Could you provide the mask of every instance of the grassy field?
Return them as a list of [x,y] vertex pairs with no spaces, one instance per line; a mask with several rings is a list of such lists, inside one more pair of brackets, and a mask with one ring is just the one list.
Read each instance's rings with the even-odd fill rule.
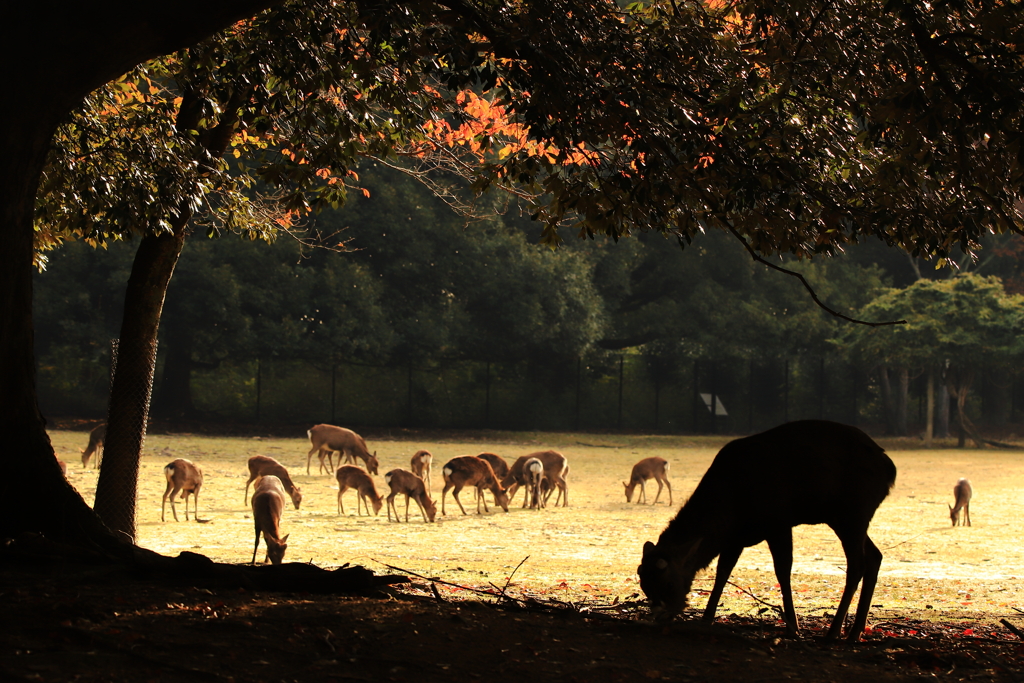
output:
[[[254,454],[270,455],[286,465],[305,496],[300,511],[289,504],[281,526],[291,535],[286,560],[309,561],[326,566],[354,563],[385,573],[384,563],[467,586],[503,584],[523,559],[512,585],[518,590],[574,600],[626,598],[639,590],[634,576],[644,540],[655,540],[695,485],[726,438],[565,434],[494,434],[490,441],[420,441],[367,439],[381,461],[381,474],[394,467],[408,467],[411,454],[422,447],[434,453],[433,496],[440,496],[440,467],[451,457],[491,450],[510,461],[530,451],[551,448],[564,452],[571,465],[569,508],[520,510],[521,496],[507,514],[499,509],[477,517],[471,491],[461,494],[469,515],[464,517],[448,497],[448,515],[434,524],[423,524],[413,503],[409,524],[389,523],[383,508],[377,517],[355,516],[355,493],[346,494],[344,517],[336,513],[337,484],[328,475],[305,474],[307,439],[223,438],[187,435],[149,435],[142,464],[138,516],[140,545],[171,555],[188,549],[224,562],[247,562],[252,556],[254,535],[250,513],[243,502],[247,458]],[[895,489],[876,514],[870,533],[885,557],[875,599],[874,619],[886,614],[986,620],[1024,606],[1024,551],[1019,521],[1024,499],[1024,459],[1020,450],[916,450],[886,445],[899,470]],[[795,534],[794,584],[798,613],[819,615],[833,609],[843,585],[845,560],[839,543],[827,527],[799,527]],[[763,544],[743,553],[718,613],[756,613],[760,600],[781,604],[768,550]],[[180,456],[201,465],[206,478],[199,500],[200,523],[184,522],[183,505],[178,504],[179,521],[160,522],[164,464]],[[663,499],[657,506],[626,504],[622,484],[635,461],[654,454],[670,460],[675,505]],[[82,469],[78,450],[88,441],[84,432],[55,431],[50,434],[58,455],[69,463],[68,478],[90,503],[95,493],[96,471]],[[972,527],[951,528],[947,508],[955,481],[967,475],[973,482]],[[697,592],[710,589],[711,573],[694,583]],[[388,493],[380,475],[377,488]]]

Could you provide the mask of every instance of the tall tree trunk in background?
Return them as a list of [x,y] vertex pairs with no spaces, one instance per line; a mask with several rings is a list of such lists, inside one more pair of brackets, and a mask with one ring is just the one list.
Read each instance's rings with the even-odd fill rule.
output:
[[896,390],[894,423],[897,436],[907,436],[909,431],[908,428],[908,408],[909,386],[909,370],[905,367],[901,367],[897,369],[898,379]]
[[953,368],[947,374],[947,383],[949,392],[956,400],[958,423],[958,447],[964,447],[968,435],[978,448],[984,448],[986,444],[971,421],[966,414],[966,400],[974,379],[974,372],[968,369],[961,369]]
[[163,356],[164,364],[154,401],[153,415],[171,418],[189,418],[195,416],[196,412],[191,390],[191,373],[195,365],[193,358],[193,340],[191,332],[178,330],[173,333],[165,332],[164,339],[165,347]]
[[148,417],[156,359],[156,342],[166,290],[184,243],[188,214],[174,220],[172,234],[148,235],[141,240],[128,282],[118,350],[118,358],[111,389],[108,411],[108,426],[94,509],[111,530],[134,542],[138,470]]
[[879,381],[881,392],[883,415],[885,423],[885,429],[887,434],[893,435],[897,433],[896,426],[894,418],[895,414],[892,389],[889,374],[889,369],[885,366],[878,367],[879,377]]
[[951,398],[947,384],[948,368],[943,368],[940,373],[937,389],[936,404],[936,436],[939,438],[947,438],[949,435],[949,426],[950,404]]
[[935,378],[933,370],[927,370],[926,398],[926,406],[925,410],[926,418],[924,436],[925,448],[931,448],[933,444],[935,421]]

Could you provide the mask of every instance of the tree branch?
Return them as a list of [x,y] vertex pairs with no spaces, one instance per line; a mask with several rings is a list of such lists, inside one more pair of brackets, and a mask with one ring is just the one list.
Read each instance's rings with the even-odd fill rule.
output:
[[906,320],[879,322],[864,321],[852,318],[836,311],[822,302],[802,274],[781,267],[771,263],[756,253],[743,236],[735,228],[728,226],[729,230],[743,245],[754,260],[780,272],[798,278],[809,293],[813,301],[821,308],[833,316],[854,323],[873,327],[903,324],[907,324]]

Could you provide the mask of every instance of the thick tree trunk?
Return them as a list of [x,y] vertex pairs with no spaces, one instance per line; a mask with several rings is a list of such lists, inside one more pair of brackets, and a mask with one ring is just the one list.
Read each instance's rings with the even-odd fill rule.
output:
[[881,365],[878,369],[881,394],[883,415],[885,423],[886,433],[892,435],[897,433],[897,430],[894,418],[895,414],[892,390],[888,368]]
[[0,539],[29,531],[40,532],[54,539],[96,545],[117,553],[128,549],[109,532],[60,473],[37,403],[33,343],[32,302],[33,220],[36,193],[55,126],[85,94],[144,60],[178,49],[276,3],[265,0],[226,0],[216,3],[180,0],[172,4],[117,1],[99,4],[45,0],[34,3],[17,3],[6,9],[0,25],[0,64],[5,64],[5,91],[17,94],[18,104],[0,107],[0,380],[0,465],[5,469],[0,481]]
[[186,215],[175,220],[173,233],[144,237],[139,246],[128,283],[118,350],[118,360],[111,389],[108,413],[108,426],[100,475],[96,492],[95,511],[113,531],[134,542],[138,470],[146,431],[156,359],[156,341],[167,287],[184,243]]

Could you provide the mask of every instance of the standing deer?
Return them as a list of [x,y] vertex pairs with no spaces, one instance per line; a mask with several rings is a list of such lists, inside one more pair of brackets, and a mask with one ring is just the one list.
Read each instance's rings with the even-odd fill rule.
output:
[[423,450],[419,450],[412,456],[410,466],[411,472],[421,479],[425,483],[428,493],[432,487],[431,480],[431,475],[432,455],[429,451]]
[[260,476],[273,475],[279,478],[292,500],[295,510],[299,509],[302,498],[301,490],[293,482],[286,468],[273,458],[261,455],[255,455],[250,457],[247,464],[249,476],[245,486],[245,493],[244,502],[248,503],[248,489],[250,484]]
[[[561,500],[563,506],[567,506],[567,478],[569,471],[567,460],[562,454],[556,451],[551,450],[532,453],[521,457],[513,463],[508,472],[502,480],[502,484],[508,491],[509,501],[513,498],[520,487],[526,484],[524,469],[525,463],[532,458],[538,458],[544,465],[544,481],[542,485],[545,491],[545,501],[549,498],[552,492],[557,489],[558,495],[555,502],[555,507]],[[527,501],[524,500],[523,508],[527,507]]]
[[528,503],[528,507],[532,509],[539,509],[545,506],[545,501],[542,496],[542,483],[544,480],[544,466],[542,462],[539,458],[530,458],[523,464],[523,471],[525,482],[525,499],[524,503]]
[[423,479],[412,472],[398,468],[385,473],[385,483],[390,487],[390,493],[387,497],[388,518],[391,522],[391,509],[395,510],[395,521],[401,522],[394,500],[399,493],[405,494],[405,521],[409,522],[409,502],[410,498],[416,501],[419,507],[425,523],[434,522],[436,514],[436,505],[429,496]]
[[[954,488],[955,506],[949,506],[952,525],[956,526],[960,523],[967,522],[963,525],[971,526],[969,511],[969,506],[973,493],[972,487],[970,481],[965,478],[960,478]],[[960,512],[962,508],[964,514],[962,520]]]
[[839,636],[854,593],[863,579],[857,611],[848,639],[858,641],[865,627],[882,555],[866,533],[872,516],[895,482],[896,468],[883,449],[860,429],[832,422],[811,420],[788,423],[763,433],[732,441],[722,448],[685,505],[660,536],[657,544],[646,542],[638,572],[641,586],[657,616],[669,619],[685,607],[694,576],[719,556],[715,582],[702,618],[713,620],[723,589],[743,549],[767,540],[782,594],[787,634],[795,635],[798,629],[791,588],[792,527],[802,524],[828,524],[839,537],[847,558],[846,585],[827,635],[828,639]]
[[[365,440],[361,436],[349,429],[324,424],[320,424],[311,428],[307,433],[312,446],[307,456],[307,476],[313,454],[317,453],[319,458],[322,472],[324,465],[324,458],[333,451],[338,451],[353,459],[357,457],[365,463],[367,471],[371,474],[377,474],[379,464],[375,453],[371,455],[366,446]],[[333,469],[333,459],[331,465]]]
[[508,513],[508,498],[502,485],[495,476],[490,464],[485,460],[475,456],[459,456],[448,461],[443,468],[444,486],[442,493],[442,514],[446,516],[445,505],[445,497],[448,491],[453,488],[453,497],[464,515],[467,514],[458,497],[459,493],[466,485],[478,488],[477,511],[480,515],[480,503],[483,502],[484,510],[490,512],[482,495],[482,489],[490,489],[497,504],[501,506]]
[[663,488],[667,486],[669,494],[669,505],[672,506],[672,489],[667,477],[669,466],[668,461],[660,457],[651,457],[640,460],[632,469],[629,483],[623,482],[627,503],[631,501],[636,486],[640,485],[640,493],[637,504],[646,503],[645,482],[650,479],[655,479],[658,484],[658,491],[652,505],[656,505]]
[[370,505],[367,499],[372,503],[374,515],[378,514],[383,504],[382,498],[377,492],[372,479],[366,471],[356,465],[343,465],[336,470],[336,477],[339,487],[337,502],[339,514],[344,514],[342,496],[348,489],[354,489],[357,494],[357,515],[361,515],[360,502],[365,506],[368,517]]
[[185,459],[176,459],[164,467],[164,472],[167,483],[162,501],[161,516],[161,521],[165,521],[165,507],[169,496],[174,520],[178,521],[175,506],[175,498],[179,493],[185,504],[185,517],[188,522],[188,495],[193,495],[194,519],[198,522],[198,495],[203,483],[203,474],[201,468],[190,461]]
[[83,468],[87,468],[90,460],[95,453],[96,457],[96,467],[99,467],[106,435],[107,425],[104,423],[93,428],[90,432],[89,441],[86,449],[81,450]]
[[255,482],[251,505],[255,529],[255,543],[252,564],[255,564],[261,532],[266,543],[267,555],[264,562],[268,559],[275,565],[282,562],[290,535],[280,536],[280,522],[285,505],[284,499],[285,491],[281,480],[276,475],[267,475],[259,478]]

